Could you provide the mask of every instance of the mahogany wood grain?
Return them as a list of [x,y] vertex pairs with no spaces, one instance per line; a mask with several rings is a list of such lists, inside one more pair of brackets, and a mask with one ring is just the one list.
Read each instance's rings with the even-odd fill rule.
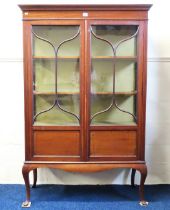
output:
[[152,5],[153,4],[75,4],[69,4],[65,5],[59,4],[43,4],[45,5],[40,4],[36,4],[32,5],[28,4],[19,4],[21,5],[17,5],[25,12],[26,11],[64,11],[69,11],[86,10],[102,11],[141,11],[148,11]]
[[137,99],[137,110],[138,128],[139,126],[138,133],[138,148],[137,146],[138,153],[138,157],[140,160],[144,160],[144,156],[145,144],[144,145],[145,139],[144,129],[145,127],[145,114],[146,110],[145,109],[146,103],[145,99],[146,95],[146,84],[144,81],[146,78],[146,56],[145,58],[146,51],[145,46],[146,48],[146,40],[144,40],[145,35],[144,34],[148,32],[144,29],[145,22],[140,22],[139,26],[140,28],[138,37],[137,50],[138,63],[137,80],[137,90],[138,94]]
[[118,125],[110,126],[112,125],[99,126],[91,125],[90,128],[91,131],[103,131],[101,130],[106,131],[117,131],[115,130],[121,131],[125,131],[126,129],[126,131],[130,130],[134,131],[138,130],[138,126],[136,125],[130,125],[132,126],[128,125],[124,126],[122,125]]
[[32,188],[36,188],[37,180],[37,168],[35,169],[33,169],[33,183]]
[[32,103],[33,105],[32,96],[32,79],[33,75],[32,71],[31,50],[31,38],[30,33],[31,35],[31,30],[29,22],[23,22],[23,43],[24,49],[23,47],[24,61],[24,98],[25,116],[25,159],[27,160],[31,159],[32,155],[32,114],[33,110]]
[[76,131],[34,131],[34,156],[50,156],[54,155],[59,156],[80,156],[80,147],[79,149],[80,142],[80,133]]
[[[144,201],[144,184],[147,174],[147,169],[145,161],[145,129],[146,95],[146,85],[147,73],[146,69],[147,53],[147,27],[148,11],[151,5],[140,4],[142,5],[19,5],[23,12],[23,33],[24,55],[24,84],[25,106],[25,163],[22,170],[26,188],[26,206],[30,201],[30,195],[29,172],[33,170],[34,174],[34,186],[36,185],[37,177],[37,168],[43,168],[43,167],[60,169],[68,171],[83,172],[94,172],[113,169],[114,168],[132,168],[131,184],[134,184],[135,171],[138,170],[141,176],[139,192],[141,201]],[[80,125],[58,126],[33,125],[33,76],[33,72],[32,59],[41,59],[32,57],[32,41],[31,28],[35,25],[80,25],[80,56],[61,57],[60,59],[71,60],[78,59],[80,66]],[[128,61],[137,62],[137,88],[133,93],[137,98],[137,125],[112,125],[104,126],[90,125],[90,112],[91,56],[91,49],[90,26],[94,24],[103,25],[135,25],[139,26],[139,33],[137,39],[137,56],[123,57],[115,58],[120,62]],[[91,57],[99,62],[105,59],[112,59],[107,56],[105,58],[99,57]],[[132,93],[123,92],[118,94],[127,95]],[[47,56],[42,59],[54,59]]]
[[70,131],[68,130],[80,131],[80,126],[59,126],[55,125],[51,126],[47,126],[43,125],[45,126],[33,126],[32,129],[35,130],[40,130],[38,131],[43,130],[41,131],[45,130],[49,130],[50,132],[50,130],[57,131],[57,130],[62,131]]
[[[69,19],[101,19],[99,18],[109,20],[109,19],[116,20],[147,20],[148,18],[147,14],[143,11],[110,11],[105,12],[103,11],[98,11],[96,14],[96,11],[88,11],[84,10],[82,11],[72,11],[74,12],[68,11],[67,13],[64,11],[59,11],[55,12],[53,11],[49,12],[47,11],[45,12],[39,11],[25,12],[23,15],[23,20],[27,21],[32,20],[32,21],[37,20],[50,20]],[[84,17],[83,14],[83,12],[88,12],[88,17]]]
[[136,169],[132,169],[131,174],[131,186],[134,187],[135,185],[135,179]]
[[90,96],[91,85],[90,87],[91,81],[91,44],[90,29],[90,25],[88,20],[85,20],[85,61],[86,59],[85,66],[85,96],[84,94],[85,100],[85,123],[86,141],[86,146],[87,150],[86,155],[86,160],[89,160],[90,148],[90,112],[91,114],[90,106],[91,94]]
[[[128,168],[131,169],[135,169],[139,171],[145,170],[146,166],[145,162],[129,161],[121,161],[103,162],[102,161],[96,162],[82,162],[84,163],[78,162],[80,163],[72,162],[64,162],[66,163],[60,162],[54,162],[50,161],[50,162],[45,161],[43,162],[39,161],[39,163],[30,161],[26,163],[25,162],[24,167],[26,171],[30,170],[30,171],[37,168],[52,168],[59,169],[70,172],[84,173],[85,172],[100,172],[104,171],[109,170],[120,168],[124,169]],[[47,164],[48,162],[48,166]]]
[[[57,59],[59,60],[63,60],[65,61],[70,60],[74,60],[72,61],[76,60],[76,63],[78,59],[79,61],[80,57],[78,56],[58,56]],[[33,59],[40,59],[47,60],[45,59],[49,60],[53,60],[57,58],[50,56],[33,56]]]
[[24,179],[26,191],[26,200],[27,201],[23,202],[22,206],[25,207],[29,206],[27,207],[29,207],[30,203],[30,187],[29,172],[32,170],[36,170],[36,167],[31,168],[33,167],[30,165],[25,165],[25,163],[22,169],[22,174]]
[[136,156],[136,152],[137,138],[136,131],[91,131],[90,137],[90,157],[101,157],[105,158],[105,156],[111,158],[125,156]]
[[[135,19],[142,20],[147,19],[147,10],[152,6],[148,4],[142,4],[140,5],[19,5],[23,12],[23,17],[25,20],[34,19],[52,19],[67,18],[72,19],[70,18],[89,19],[99,18],[104,19],[130,19],[137,20]],[[82,13],[83,12],[88,12],[88,16],[84,17]]]
[[139,190],[140,201],[145,202],[144,193],[144,184],[146,177],[147,173],[147,169],[145,163],[116,163],[118,164],[114,163],[103,163],[97,164],[99,163],[89,164],[88,163],[82,164],[70,164],[66,163],[62,164],[58,163],[52,164],[53,163],[46,165],[48,164],[38,163],[40,164],[34,163],[35,164],[29,163],[31,164],[24,164],[23,168],[22,170],[26,188],[26,200],[24,203],[27,205],[29,205],[30,199],[30,190],[29,175],[30,171],[34,170],[38,168],[43,168],[48,166],[48,168],[61,169],[63,170],[72,172],[72,171],[81,173],[84,172],[96,172],[114,169],[115,168],[131,168],[139,171],[141,175]]
[[[131,91],[127,92],[129,91],[125,92],[125,91],[123,92],[116,92],[113,94],[117,95],[121,95],[128,96],[136,95],[137,93],[137,91]],[[56,95],[56,94],[55,92],[45,92],[33,91],[33,94],[36,95]],[[58,92],[57,94],[59,95],[77,95],[80,93],[78,92]],[[112,95],[113,93],[111,92],[94,92],[93,94],[93,92],[90,94],[99,95]]]
[[[147,43],[148,29],[148,25],[147,21],[144,21],[142,22],[143,26],[143,68],[142,73],[143,71],[142,84],[142,101],[141,105],[143,109],[142,112],[142,119],[141,123],[142,125],[141,132],[141,136],[140,143],[142,143],[138,146],[143,149],[140,150],[140,159],[143,160],[145,159],[145,133],[146,115],[146,106],[147,88],[147,55]],[[146,170],[147,172],[147,167]]]
[[80,131],[81,139],[80,149],[81,153],[81,161],[86,161],[87,159],[87,155],[86,138],[86,104],[85,106],[86,101],[85,97],[86,81],[86,74],[85,67],[86,63],[85,52],[85,21],[81,21],[82,25],[81,36],[81,60],[80,79],[80,89],[81,93],[80,108],[81,128],[81,133]]
[[107,61],[112,61],[114,59],[115,62],[126,61],[136,62],[137,61],[137,57],[135,56],[114,56],[116,57],[112,56],[93,56],[92,58],[93,60],[97,60],[98,62],[102,61],[100,62]]

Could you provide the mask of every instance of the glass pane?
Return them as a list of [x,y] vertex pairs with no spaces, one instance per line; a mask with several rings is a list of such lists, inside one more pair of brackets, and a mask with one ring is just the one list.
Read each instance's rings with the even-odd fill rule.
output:
[[80,59],[79,60],[80,50],[79,26],[33,26],[32,30],[33,34],[33,63],[34,79],[33,77],[34,85],[34,125],[78,125],[79,123],[80,87],[79,79]]
[[[136,125],[132,116],[124,113],[120,111],[114,106],[106,112],[100,114],[95,117],[92,121],[92,125]],[[92,105],[91,114],[94,115],[95,113],[107,108],[109,103],[110,105],[112,102],[112,95],[93,95],[91,103]],[[122,109],[127,111],[133,113],[135,109],[134,104],[135,106],[135,96],[125,96],[127,95],[121,96],[117,95],[116,98],[116,102],[118,106]]]
[[[92,29],[95,34],[103,39],[107,40],[108,41],[115,47],[120,42],[134,35],[137,31],[137,26],[123,25],[125,26],[119,25],[98,25],[96,26],[92,26]],[[112,56],[113,54],[113,49],[107,45],[109,44],[101,40],[97,39],[93,36],[92,37],[92,46],[91,50],[92,52],[92,56]],[[136,36],[124,42],[120,45],[116,51],[116,55],[119,56],[135,56],[137,52],[136,49]]]
[[91,124],[94,125],[131,125],[136,124],[136,103],[137,89],[136,85],[137,63],[137,40],[138,28],[137,26],[117,25],[99,25],[91,27],[91,95]]

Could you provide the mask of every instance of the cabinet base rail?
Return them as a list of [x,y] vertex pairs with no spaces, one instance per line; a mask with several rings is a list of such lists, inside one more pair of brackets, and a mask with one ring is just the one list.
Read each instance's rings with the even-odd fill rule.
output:
[[132,169],[131,174],[131,186],[134,187],[135,185],[135,177],[136,171],[139,171],[141,176],[140,178],[139,193],[140,202],[138,203],[142,206],[147,206],[148,204],[144,197],[144,185],[147,175],[147,167],[145,163],[105,163],[101,164],[95,163],[77,163],[79,164],[73,163],[58,163],[54,164],[36,163],[26,163],[23,165],[22,172],[26,189],[26,200],[22,205],[23,208],[27,208],[31,206],[30,195],[30,187],[29,174],[32,170],[33,172],[33,183],[32,187],[34,188],[36,187],[37,179],[37,168],[47,168],[60,169],[71,172],[77,172],[81,173],[86,172],[96,172],[114,169],[117,168],[128,168]]

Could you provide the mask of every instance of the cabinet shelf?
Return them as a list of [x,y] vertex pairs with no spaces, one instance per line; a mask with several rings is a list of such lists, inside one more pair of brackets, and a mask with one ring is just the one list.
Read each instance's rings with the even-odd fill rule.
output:
[[[114,56],[116,57],[110,56],[92,56],[92,60],[112,60],[113,58],[117,60],[118,61],[137,61],[137,56]],[[80,57],[78,56],[58,56],[57,58],[60,60],[79,60]],[[56,58],[52,56],[33,56],[33,59],[37,60],[40,59],[49,60],[53,60]]]
[[[34,95],[54,95],[57,93],[53,92],[40,92],[34,91],[34,93],[33,91]],[[77,95],[81,93],[78,92],[58,92],[58,95]]]
[[98,60],[96,61],[103,60],[101,61],[106,60],[112,60],[113,58],[117,61],[137,61],[137,56],[114,56],[116,57],[110,56],[92,56],[93,61],[94,60]]
[[[137,91],[129,91],[125,92],[115,92],[115,95],[128,95],[126,96],[136,95],[137,93]],[[92,93],[90,94],[97,95],[111,95],[114,93],[110,92],[95,92],[97,93]]]
[[[79,56],[58,56],[57,59],[62,60],[75,60],[79,59]],[[56,58],[53,56],[33,56],[33,59],[37,60],[41,59],[46,60],[53,60]]]
[[[115,92],[115,95],[124,95],[129,96],[136,95],[137,93],[137,91],[131,91],[127,92]],[[34,93],[33,91],[34,95],[55,95],[55,93],[53,92],[40,92],[34,91]],[[78,92],[58,92],[58,95],[77,95],[81,93]],[[93,95],[112,95],[112,92],[97,92],[95,93],[90,93]]]

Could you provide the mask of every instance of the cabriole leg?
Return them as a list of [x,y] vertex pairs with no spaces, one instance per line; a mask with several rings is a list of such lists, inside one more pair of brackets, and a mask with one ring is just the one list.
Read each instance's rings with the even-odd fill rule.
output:
[[36,187],[37,179],[37,169],[33,169],[33,183],[32,188],[35,188]]
[[145,200],[144,195],[144,184],[146,179],[147,173],[147,168],[145,164],[139,171],[140,171],[141,177],[139,189],[140,201],[139,205],[140,204],[142,206],[147,206],[148,204],[149,203]]
[[135,185],[135,179],[136,169],[132,169],[131,174],[131,186],[134,187]]
[[26,201],[22,203],[22,207],[23,207],[27,208],[31,206],[30,197],[30,189],[29,174],[30,170],[29,166],[25,165],[24,165],[22,169],[22,172],[25,184],[26,190]]

